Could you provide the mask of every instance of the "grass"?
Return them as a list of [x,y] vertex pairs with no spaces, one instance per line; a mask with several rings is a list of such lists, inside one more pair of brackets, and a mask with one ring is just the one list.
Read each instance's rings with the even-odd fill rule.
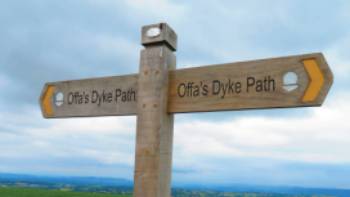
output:
[[[132,197],[132,194],[115,194],[99,192],[100,193],[84,192],[76,192],[63,189],[59,190],[49,189],[34,188],[12,187],[8,187],[6,186],[2,188],[0,184],[0,197]],[[233,197],[318,197],[314,195],[289,195],[281,194],[245,193],[226,193],[206,192],[190,191],[186,192],[175,192],[174,197]],[[325,195],[321,197],[326,197]],[[320,197],[322,196],[317,196]]]
[[68,191],[54,190],[42,189],[30,188],[10,187],[3,187],[1,188],[0,189],[0,196],[3,197],[132,197],[129,195],[123,195],[111,194],[97,193],[77,192]]

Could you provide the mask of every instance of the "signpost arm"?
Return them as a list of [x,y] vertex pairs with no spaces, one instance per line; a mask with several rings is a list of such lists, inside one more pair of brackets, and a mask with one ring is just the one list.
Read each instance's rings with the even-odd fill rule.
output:
[[173,134],[173,115],[167,113],[168,93],[168,71],[176,68],[176,58],[174,54],[176,47],[177,37],[174,31],[165,23],[145,26],[142,29],[142,44],[146,47],[141,52],[140,65],[138,83],[137,110],[137,124],[136,147],[135,161],[134,184],[134,197],[170,197],[171,193],[171,177]]

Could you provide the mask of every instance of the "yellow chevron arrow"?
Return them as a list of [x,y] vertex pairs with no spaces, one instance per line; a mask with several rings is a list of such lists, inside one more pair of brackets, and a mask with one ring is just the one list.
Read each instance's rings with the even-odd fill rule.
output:
[[55,90],[54,86],[50,85],[48,85],[45,92],[44,93],[42,99],[42,110],[45,117],[49,117],[53,116],[54,111],[53,113],[52,101],[52,97],[54,94]]
[[315,100],[319,94],[324,84],[324,77],[315,59],[307,59],[302,61],[306,70],[310,78],[310,82],[304,95],[302,101],[305,102],[311,102]]

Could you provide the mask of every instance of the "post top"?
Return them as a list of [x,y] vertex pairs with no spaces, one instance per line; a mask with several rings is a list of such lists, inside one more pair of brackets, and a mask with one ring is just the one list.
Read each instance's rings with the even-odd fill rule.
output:
[[142,28],[142,35],[141,39],[142,45],[147,46],[151,45],[164,43],[168,45],[173,51],[176,51],[177,47],[177,36],[173,29],[167,24],[165,23],[157,23],[159,24],[155,24],[144,26]]

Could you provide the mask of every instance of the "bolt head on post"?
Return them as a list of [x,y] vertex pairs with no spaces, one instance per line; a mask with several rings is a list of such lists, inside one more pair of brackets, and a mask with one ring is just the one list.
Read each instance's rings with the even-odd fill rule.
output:
[[164,44],[165,43],[172,51],[176,51],[177,47],[177,36],[173,29],[167,24],[165,23],[157,23],[159,24],[155,24],[144,26],[142,29],[142,36],[141,41],[142,39],[142,45],[146,47],[149,46],[153,45]]

